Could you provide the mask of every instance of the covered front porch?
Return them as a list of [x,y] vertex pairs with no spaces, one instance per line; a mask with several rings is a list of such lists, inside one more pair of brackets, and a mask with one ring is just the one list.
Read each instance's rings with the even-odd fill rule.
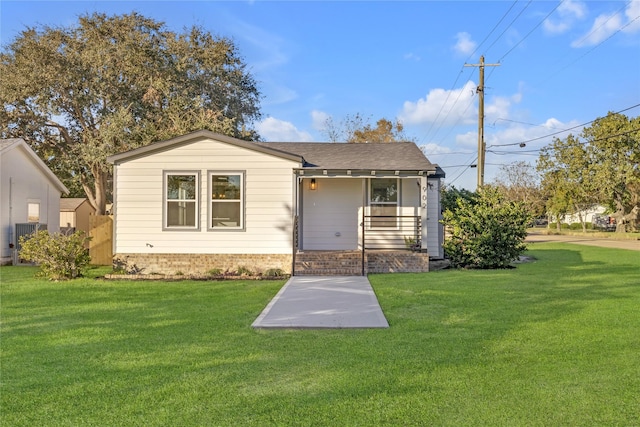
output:
[[430,205],[439,206],[440,180],[428,171],[334,171],[305,169],[296,172],[296,196],[293,241],[293,275],[365,275],[369,273],[400,272],[429,272],[429,257],[442,257],[439,249],[441,236],[439,220],[439,209],[429,210]]

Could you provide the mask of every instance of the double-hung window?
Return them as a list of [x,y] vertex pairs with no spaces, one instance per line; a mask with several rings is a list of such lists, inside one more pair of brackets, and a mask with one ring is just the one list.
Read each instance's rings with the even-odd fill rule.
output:
[[166,172],[164,176],[165,206],[165,228],[170,229],[198,229],[198,210],[199,174],[194,172]]
[[369,203],[370,207],[371,223],[371,228],[397,228],[397,211],[399,195],[399,180],[395,178],[375,178],[370,180]]
[[224,230],[243,229],[244,225],[244,174],[241,172],[209,172],[209,202],[210,206],[209,213],[209,228]]

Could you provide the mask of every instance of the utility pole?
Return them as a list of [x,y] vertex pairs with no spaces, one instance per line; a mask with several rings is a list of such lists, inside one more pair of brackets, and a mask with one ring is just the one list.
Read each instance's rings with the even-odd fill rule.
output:
[[479,67],[479,83],[475,92],[479,95],[478,118],[478,151],[477,174],[477,189],[479,190],[484,184],[485,153],[486,147],[484,140],[484,66],[498,66],[501,64],[485,64],[484,60],[484,56],[480,56],[480,64],[464,64],[465,67]]

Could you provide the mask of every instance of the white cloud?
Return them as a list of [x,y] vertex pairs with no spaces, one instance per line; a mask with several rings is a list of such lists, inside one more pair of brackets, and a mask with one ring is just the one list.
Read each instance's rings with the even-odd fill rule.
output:
[[258,132],[266,141],[283,142],[309,142],[313,141],[313,137],[307,132],[299,130],[290,122],[276,119],[272,117],[269,117],[256,124],[256,128]]
[[472,98],[475,96],[476,84],[470,81],[461,88],[449,91],[442,89],[432,89],[425,97],[414,102],[410,101],[404,101],[402,112],[399,115],[399,119],[406,124],[421,124],[432,123],[438,121],[442,121],[444,125],[451,125],[463,123],[468,124],[474,121],[475,114],[473,109],[469,108],[469,103],[473,102]]
[[574,25],[577,20],[584,18],[587,12],[586,6],[583,2],[572,0],[565,0],[559,6],[554,17],[546,19],[544,22],[543,27],[546,32],[552,34],[560,34],[566,32]]
[[634,0],[629,2],[628,6],[625,12],[626,17],[630,24],[623,30],[625,33],[634,34],[640,31],[640,19],[637,18],[640,17],[640,0]]
[[433,156],[438,155],[447,154],[453,151],[448,147],[433,143],[429,143],[419,146],[426,156]]
[[471,39],[471,35],[466,32],[458,32],[456,36],[457,41],[453,48],[454,51],[460,54],[465,55],[469,55],[477,48],[477,43]]
[[627,34],[634,34],[640,32],[640,19],[637,18],[640,16],[640,1],[634,0],[628,3],[624,13],[617,12],[613,13],[599,15],[595,20],[591,28],[587,34],[572,43],[571,46],[577,48],[597,45],[605,40],[616,32],[620,30]]
[[327,120],[331,117],[328,113],[321,111],[317,110],[313,110],[311,113],[312,123],[313,128],[320,131],[325,129]]
[[[415,102],[409,101],[404,102],[402,111],[399,115],[399,119],[406,124],[427,124],[436,123],[440,126],[468,125],[477,123],[477,111],[476,84],[470,81],[461,88],[450,91],[442,89],[433,89],[424,97]],[[513,105],[522,101],[522,86],[518,92],[508,97],[502,97],[498,96],[490,97],[485,96],[485,117],[487,122],[496,120],[498,118],[509,118],[510,110]]]
[[590,31],[585,36],[578,40],[571,43],[571,47],[577,48],[591,46],[595,45],[605,40],[622,26],[622,15],[618,13],[607,15],[601,15],[596,18]]
[[410,52],[405,54],[404,57],[405,60],[410,60],[415,61],[417,62],[421,60],[421,57],[418,55]]
[[514,104],[518,104],[522,99],[522,94],[519,92],[509,97],[502,97],[496,96],[487,101],[485,98],[485,122],[492,122],[500,118],[504,119],[509,118],[511,108]]

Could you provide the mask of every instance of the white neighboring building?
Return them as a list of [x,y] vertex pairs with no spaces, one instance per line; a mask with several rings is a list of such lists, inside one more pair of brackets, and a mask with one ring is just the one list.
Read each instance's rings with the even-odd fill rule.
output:
[[603,214],[607,209],[603,206],[599,205],[595,205],[590,208],[584,210],[578,213],[571,214],[566,216],[562,222],[568,224],[577,223],[581,223],[581,215],[585,222],[593,222],[594,215],[598,215]]
[[60,197],[62,193],[68,194],[68,190],[64,185],[28,145],[24,140],[19,138],[0,140],[0,207],[1,228],[0,233],[0,253],[2,264],[10,263],[17,244],[16,234],[16,224],[46,224],[48,231],[55,232],[59,230],[60,203]]
[[[348,253],[344,274],[354,274],[358,271],[427,271],[429,257],[443,258],[440,198],[440,183],[445,174],[437,165],[430,163],[415,143],[354,144],[338,143],[258,143],[244,141],[206,131],[199,131],[109,157],[114,166],[114,264],[144,273],[185,274],[202,274],[215,269],[225,270],[247,265],[253,272],[276,269],[295,274],[310,274],[309,263],[299,261],[310,254],[326,263]],[[381,260],[380,249],[386,249],[387,259]],[[335,265],[330,270],[337,274],[344,270]],[[400,254],[398,259],[388,259],[395,252]]]

